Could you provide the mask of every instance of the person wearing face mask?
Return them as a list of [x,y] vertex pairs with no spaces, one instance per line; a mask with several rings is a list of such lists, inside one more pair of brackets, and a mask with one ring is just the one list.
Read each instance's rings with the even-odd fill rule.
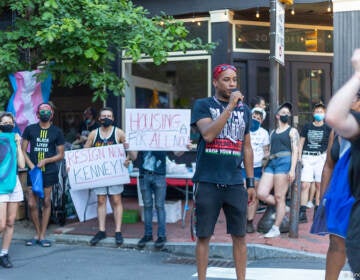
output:
[[[252,109],[252,118],[250,128],[250,135],[251,145],[253,150],[254,158],[253,164],[254,168],[255,190],[257,190],[260,178],[261,178],[263,168],[262,165],[262,159],[269,155],[269,146],[270,142],[269,135],[268,131],[261,126],[265,115],[265,111],[257,106]],[[247,214],[247,220],[246,233],[254,233],[255,231],[253,223],[253,220],[255,216],[258,205],[258,199],[254,202],[256,203],[248,205]],[[242,168],[243,178],[246,178],[245,168]]]
[[[107,196],[109,196],[110,201],[114,216],[115,230],[115,241],[116,245],[121,246],[123,243],[123,237],[121,231],[123,208],[121,198],[121,194],[123,191],[123,185],[113,185],[113,186],[93,188],[93,190],[97,197],[97,207],[99,231],[95,235],[90,241],[90,246],[95,246],[98,242],[106,237],[105,225],[107,212],[106,209],[106,204]],[[99,117],[99,122],[101,126],[95,130],[91,131],[83,148],[97,147],[122,143],[127,150],[128,145],[125,141],[125,135],[124,131],[114,125],[114,117],[112,108],[108,107],[105,107],[100,110]]]
[[72,141],[73,146],[77,146],[78,144],[81,148],[86,143],[87,139],[88,136],[91,131],[96,129],[100,127],[100,124],[97,122],[96,117],[97,113],[95,109],[91,107],[87,107],[84,111],[83,116],[84,120],[81,124],[78,133],[77,138],[73,143]]
[[324,120],[326,108],[323,103],[318,103],[314,105],[313,112],[313,121],[305,124],[302,129],[300,135],[299,155],[301,155],[302,164],[301,179],[301,196],[299,218],[299,223],[307,223],[308,219],[307,220],[306,210],[311,201],[309,201],[309,194],[310,186],[314,181],[316,186],[315,199],[315,207],[314,212],[316,212],[320,199],[320,190],[321,176],[326,158],[326,151],[328,144],[331,128],[323,122]]
[[[26,241],[26,246],[33,246],[37,244],[43,247],[51,247],[51,241],[45,238],[47,228],[51,212],[51,195],[52,189],[58,182],[59,167],[58,162],[64,159],[64,136],[62,130],[58,127],[52,124],[54,113],[53,106],[48,103],[41,103],[37,109],[37,115],[39,122],[26,127],[23,133],[22,150],[24,154],[27,166],[31,170],[36,167],[41,169],[43,177],[44,197],[42,205],[42,216],[39,218],[39,198],[33,192],[31,186],[31,181],[28,175],[28,203],[30,216],[35,228],[36,233],[34,237]],[[29,154],[26,152],[29,148]]]
[[[11,242],[13,235],[14,229],[14,225],[18,207],[18,203],[23,200],[23,192],[21,184],[19,179],[17,175],[16,175],[14,188],[11,190],[4,190],[0,189],[0,233],[3,233],[2,240],[2,247],[0,253],[0,265],[6,268],[10,268],[13,266],[10,260],[8,252]],[[23,153],[21,149],[21,137],[16,133],[12,132],[15,124],[13,114],[6,112],[0,115],[0,133],[12,134],[13,136],[9,138],[16,143],[16,154],[17,164],[16,162],[18,168],[25,168],[25,159]],[[9,174],[5,174],[5,176],[10,176]],[[1,143],[2,146],[6,143]]]
[[[271,238],[280,236],[280,232],[279,228],[286,212],[286,195],[289,186],[295,178],[295,169],[298,158],[299,140],[299,135],[297,130],[289,125],[291,114],[292,105],[288,102],[284,102],[278,109],[276,115],[277,128],[270,133],[270,159],[265,168],[260,180],[257,194],[258,198],[270,205],[275,205],[276,211],[275,221],[272,227],[264,236],[266,238]],[[270,193],[274,187],[274,195]]]

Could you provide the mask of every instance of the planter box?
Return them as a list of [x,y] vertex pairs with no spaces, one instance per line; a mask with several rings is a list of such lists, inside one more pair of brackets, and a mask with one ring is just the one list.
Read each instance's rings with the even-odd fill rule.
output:
[[122,223],[127,224],[133,224],[138,222],[139,220],[139,214],[138,210],[124,210],[123,212]]

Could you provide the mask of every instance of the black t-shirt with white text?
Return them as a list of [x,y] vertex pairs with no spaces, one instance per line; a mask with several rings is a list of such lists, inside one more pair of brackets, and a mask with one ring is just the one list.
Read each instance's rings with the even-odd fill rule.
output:
[[[41,128],[39,124],[33,124],[26,127],[23,133],[22,137],[30,142],[30,151],[29,156],[31,161],[36,165],[43,159],[55,156],[57,153],[57,146],[64,145],[64,137],[62,132],[60,128],[56,126],[52,125],[46,129]],[[42,171],[47,174],[54,173],[58,173],[58,167],[56,162],[46,164]]]
[[319,152],[323,153],[326,151],[328,144],[329,137],[331,130],[331,129],[328,125],[324,124],[321,126],[315,126],[312,122],[310,123],[306,123],[303,128],[301,132],[300,136],[305,138],[304,146],[303,147],[303,151],[314,152]]
[[[206,182],[210,183],[234,185],[243,183],[243,179],[241,173],[241,163],[243,159],[243,147],[245,135],[249,133],[249,129],[251,117],[251,113],[249,107],[245,104],[241,104],[235,108],[218,136],[210,143],[206,142],[200,134],[197,152],[196,170],[193,179],[194,182]],[[208,118],[216,120],[226,107],[228,103],[217,100],[214,96],[197,100],[194,105],[191,117],[191,125],[196,127],[196,122],[201,119]]]

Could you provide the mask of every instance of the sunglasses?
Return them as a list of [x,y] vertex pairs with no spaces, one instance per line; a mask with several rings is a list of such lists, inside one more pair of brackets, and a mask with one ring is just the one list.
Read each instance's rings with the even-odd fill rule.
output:
[[49,110],[39,110],[39,114],[44,115],[51,115],[52,112]]
[[235,66],[231,65],[224,65],[220,67],[221,71],[224,71],[230,69],[236,72],[237,70]]

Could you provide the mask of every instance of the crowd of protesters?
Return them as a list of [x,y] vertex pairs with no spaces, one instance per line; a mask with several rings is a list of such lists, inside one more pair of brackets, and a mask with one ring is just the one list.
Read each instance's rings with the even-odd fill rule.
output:
[[[349,218],[348,234],[339,238],[330,231],[330,243],[327,263],[336,263],[340,265],[326,267],[327,279],[336,279],[345,261],[345,250],[356,280],[360,270],[359,229],[359,168],[360,163],[357,151],[359,147],[360,121],[358,110],[354,107],[359,99],[360,87],[360,50],[355,50],[352,60],[355,73],[330,101],[328,108],[321,102],[314,104],[311,121],[302,126],[301,133],[291,123],[292,103],[283,102],[275,112],[276,128],[270,133],[261,126],[266,116],[265,99],[257,95],[251,103],[252,109],[244,103],[244,96],[237,88],[237,68],[228,64],[217,65],[213,70],[214,96],[197,100],[192,109],[191,126],[199,135],[196,168],[194,176],[194,202],[197,222],[195,226],[197,238],[196,252],[198,279],[206,279],[209,244],[220,210],[223,209],[227,219],[227,232],[231,234],[237,279],[245,279],[246,257],[245,234],[256,232],[254,218],[260,201],[265,205],[274,205],[276,210],[271,228],[264,234],[264,238],[275,238],[280,236],[279,228],[287,212],[286,200],[290,184],[294,182],[296,165],[301,163],[301,199],[298,223],[308,223],[307,209],[314,205],[314,225],[321,216],[323,198],[332,193],[331,184],[335,179],[331,175],[338,159],[342,157],[340,139],[347,139],[351,150],[349,173],[349,189],[355,201],[352,211],[348,210]],[[51,210],[51,192],[58,179],[58,162],[63,161],[65,140],[62,130],[53,124],[54,108],[51,103],[41,103],[36,111],[39,122],[26,127],[21,137],[16,133],[11,134],[9,148],[15,147],[17,168],[40,169],[43,176],[43,192],[41,217],[39,214],[39,197],[32,189],[33,178],[28,177],[26,195],[30,215],[35,231],[34,236],[26,241],[27,246],[51,247],[51,241],[45,238]],[[137,245],[140,249],[153,239],[151,227],[153,192],[159,221],[158,236],[154,246],[160,250],[166,243],[165,216],[163,212],[166,190],[165,171],[165,153],[140,151],[140,188],[146,203],[144,235]],[[84,121],[74,137],[72,144],[78,148],[88,148],[122,143],[127,151],[126,165],[139,155],[126,143],[124,131],[114,125],[114,114],[110,107],[101,108],[98,119],[96,110],[90,107],[84,111]],[[0,230],[3,234],[0,264],[7,269],[13,267],[8,254],[14,228],[14,224],[18,203],[24,199],[19,179],[16,174],[11,190],[0,193]],[[93,246],[106,237],[105,225],[107,196],[109,196],[115,223],[115,243],[120,246],[124,243],[121,227],[123,209],[121,199],[123,184],[93,189],[97,197],[98,231],[89,243]],[[16,119],[9,113],[3,113],[0,117],[0,132],[5,134],[13,131]],[[149,156],[163,163],[160,167],[147,164]],[[315,193],[314,199],[310,191],[313,184]]]

